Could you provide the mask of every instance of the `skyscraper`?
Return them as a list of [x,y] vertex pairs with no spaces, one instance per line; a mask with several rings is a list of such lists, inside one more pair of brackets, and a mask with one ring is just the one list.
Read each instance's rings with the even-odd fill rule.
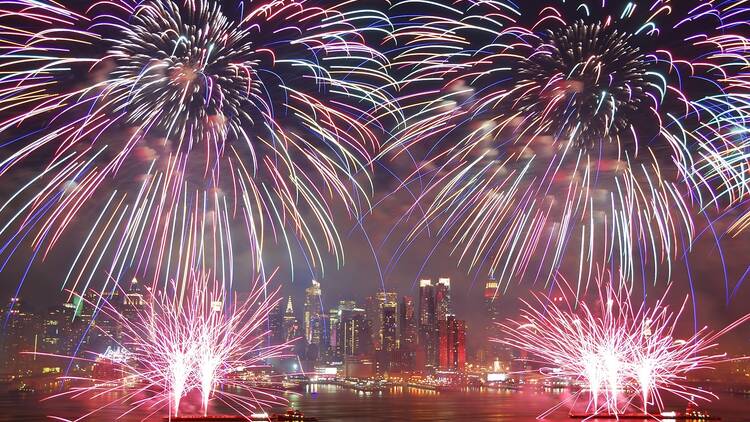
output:
[[417,315],[413,298],[409,296],[404,296],[401,301],[399,311],[399,321],[400,339],[399,344],[398,363],[403,370],[415,370],[418,340],[417,337],[418,332],[417,323]]
[[329,310],[329,327],[330,331],[329,336],[330,342],[329,346],[331,351],[330,356],[336,358],[344,358],[344,353],[343,355],[344,327],[342,321],[343,314],[348,311],[351,311],[357,308],[356,302],[352,300],[341,300],[338,305],[338,307]]
[[450,283],[450,278],[439,278],[437,283],[434,287],[435,291],[435,309],[437,321],[441,321],[446,320],[448,314],[452,313],[451,306]]
[[305,339],[308,344],[314,344],[319,345],[321,342],[322,328],[322,322],[320,317],[322,313],[322,292],[319,281],[312,280],[311,286],[307,288],[305,292],[304,313],[304,331]]
[[[384,306],[393,306],[398,312],[398,295],[394,292],[379,292],[372,296],[369,296],[366,300],[365,308],[367,319],[372,323],[372,339],[373,347],[377,350],[383,350],[383,312]],[[396,327],[398,327],[399,322],[397,317],[396,322]],[[398,336],[398,328],[395,334]]]
[[484,296],[485,316],[487,320],[488,326],[496,326],[496,323],[500,322],[499,303],[500,295],[498,282],[492,278],[485,283]]
[[403,296],[400,306],[399,318],[400,322],[399,326],[400,330],[400,348],[413,350],[417,343],[417,326],[415,305],[412,297],[408,296]]
[[483,315],[484,322],[481,334],[484,341],[479,350],[485,354],[477,361],[483,365],[492,364],[499,360],[506,362],[510,362],[510,356],[509,351],[498,343],[490,341],[493,338],[497,338],[499,334],[498,323],[501,322],[499,284],[491,277],[485,284],[483,295],[483,300],[484,304]]
[[419,326],[430,325],[434,319],[435,311],[435,301],[434,288],[430,279],[424,279],[420,280],[419,301]]
[[283,319],[283,323],[284,341],[290,341],[300,336],[299,329],[299,323],[297,319],[294,314],[293,305],[291,295],[288,299]]
[[340,317],[338,308],[334,308],[329,310],[328,318],[329,326],[329,333],[328,338],[329,342],[327,346],[330,352],[329,354],[331,358],[338,357],[339,353],[337,345],[340,328]]
[[2,314],[5,318],[4,332],[0,332],[0,367],[4,372],[8,370],[14,371],[29,370],[31,360],[28,355],[24,355],[23,352],[31,352],[35,350],[36,342],[35,336],[40,332],[38,319],[25,305],[18,297],[13,297],[7,310],[3,310]]
[[419,346],[419,356],[424,357],[417,360],[421,363],[422,359],[425,366],[434,367],[438,365],[437,344],[437,327],[435,293],[435,287],[430,280],[420,280],[419,312],[418,336]]
[[370,323],[372,328],[371,337],[372,337],[371,341],[375,350],[380,350],[381,346],[380,328],[382,323],[381,304],[374,294],[365,298],[365,304],[364,308],[365,312],[365,317]]
[[342,357],[364,355],[370,353],[371,337],[369,321],[366,318],[364,309],[355,308],[350,310],[348,309],[341,310],[339,324],[340,328],[338,337],[339,343],[339,352]]
[[465,321],[456,319],[455,315],[449,314],[445,320],[439,321],[439,368],[445,370],[461,371],[465,368],[466,356],[465,344],[466,332],[466,325]]
[[285,304],[281,301],[269,312],[268,319],[268,326],[271,344],[281,344],[285,342],[284,318]]
[[383,304],[382,309],[382,350],[391,353],[396,351],[398,347],[398,310],[396,302],[388,302]]

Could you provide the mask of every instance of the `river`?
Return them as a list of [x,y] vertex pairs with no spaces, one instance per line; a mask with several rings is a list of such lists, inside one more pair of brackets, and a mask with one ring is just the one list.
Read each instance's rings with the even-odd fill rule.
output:
[[[449,421],[531,421],[552,408],[570,393],[563,391],[536,391],[478,390],[437,393],[423,390],[396,388],[380,393],[364,393],[333,386],[308,386],[304,392],[287,395],[290,405],[323,422],[355,421],[360,422],[422,421],[426,422]],[[72,419],[86,414],[106,403],[105,399],[91,400],[57,399],[41,401],[39,396],[0,396],[0,421],[42,421],[51,415]],[[750,421],[750,397],[741,395],[722,395],[719,399],[705,406],[706,410],[728,422]],[[121,416],[127,408],[123,406],[111,406],[84,421],[109,421]],[[547,421],[571,421],[566,408],[560,408],[543,419]],[[149,414],[140,410],[119,419],[124,422],[141,420]],[[146,420],[161,420],[158,416]]]

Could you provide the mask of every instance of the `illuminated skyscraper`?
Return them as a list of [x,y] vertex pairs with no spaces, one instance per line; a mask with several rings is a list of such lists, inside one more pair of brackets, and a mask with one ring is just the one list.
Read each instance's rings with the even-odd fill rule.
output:
[[478,363],[485,365],[495,364],[493,362],[500,362],[501,366],[506,366],[511,361],[511,355],[509,349],[491,340],[499,336],[499,332],[498,325],[501,321],[501,296],[498,282],[491,278],[485,284],[483,295],[484,308],[483,311],[483,322],[481,335],[484,340],[481,346],[482,355]]
[[338,338],[340,355],[345,357],[350,356],[358,356],[365,355],[371,352],[371,341],[370,324],[366,317],[364,309],[355,308],[350,310],[346,309],[341,311],[339,324],[340,328]]
[[495,327],[500,320],[500,311],[499,304],[500,298],[499,283],[492,278],[485,283],[484,296],[485,316],[487,320],[487,325]]
[[281,344],[285,342],[284,321],[285,305],[281,300],[271,311],[268,316],[268,326],[271,344]]
[[290,341],[300,336],[299,329],[299,323],[294,313],[292,299],[290,295],[287,302],[286,308],[283,319],[283,323],[284,341]]
[[400,346],[405,349],[413,350],[417,343],[417,325],[415,305],[412,297],[408,296],[404,296],[401,301],[399,314],[400,324]]
[[400,334],[399,344],[398,363],[403,370],[415,370],[418,340],[417,315],[413,298],[409,296],[403,296],[399,308],[399,328]]
[[461,371],[465,369],[466,358],[465,340],[466,338],[466,325],[465,321],[456,319],[454,315],[448,314],[445,320],[439,321],[439,368],[445,370]]
[[437,283],[434,287],[435,291],[435,309],[437,321],[441,321],[446,320],[448,314],[452,313],[451,307],[450,278],[439,278]]
[[3,310],[4,323],[3,330],[0,334],[0,369],[3,372],[20,372],[31,369],[31,360],[28,355],[24,355],[23,352],[31,352],[35,350],[37,335],[40,331],[38,324],[38,318],[26,308],[25,304],[17,297],[13,297],[9,305],[7,310]]
[[[379,292],[374,295],[367,298],[365,306],[366,316],[372,325],[372,342],[375,350],[382,350],[384,338],[383,316],[384,306],[393,306],[398,312],[398,295],[394,292]],[[398,326],[399,322],[397,317],[396,323],[397,330],[396,334],[398,337]]]
[[435,317],[435,300],[434,287],[431,280],[425,279],[420,280],[419,301],[419,327],[432,324]]
[[374,295],[365,298],[365,304],[364,308],[365,312],[365,318],[370,322],[372,329],[371,331],[372,343],[375,350],[380,350],[381,346],[380,328],[382,323],[381,304]]
[[323,322],[321,318],[322,310],[322,293],[320,283],[312,279],[312,285],[306,289],[305,293],[304,314],[304,331],[305,339],[308,344],[314,344],[319,345],[321,341]]
[[382,350],[391,353],[396,351],[398,347],[398,310],[396,302],[388,302],[383,304],[382,309]]
[[329,342],[327,346],[331,352],[331,357],[334,357],[338,355],[338,347],[337,347],[340,328],[340,315],[338,308],[334,308],[329,310],[328,318],[329,324],[329,333],[328,338]]
[[435,287],[430,280],[420,280],[419,314],[418,337],[419,344],[418,364],[435,368],[438,364],[437,343],[438,339],[437,326],[437,319],[435,295]]

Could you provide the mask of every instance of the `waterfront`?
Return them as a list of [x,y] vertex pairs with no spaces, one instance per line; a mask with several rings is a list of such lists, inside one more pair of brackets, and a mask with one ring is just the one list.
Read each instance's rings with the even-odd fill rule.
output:
[[[359,422],[434,421],[531,421],[558,403],[567,391],[481,391],[475,390],[437,393],[423,390],[393,388],[386,392],[365,393],[333,386],[311,386],[298,394],[289,395],[290,405],[323,422],[339,422],[355,420]],[[39,396],[0,396],[0,421],[40,421],[51,415],[73,419],[102,406],[103,402],[63,399],[57,399],[39,402]],[[734,395],[722,395],[720,400],[705,406],[713,415],[720,416],[724,422],[739,422],[750,421],[750,396]],[[98,421],[113,420],[125,411],[124,407],[113,407],[87,420]],[[570,421],[565,410],[561,409],[543,420],[549,421]],[[138,421],[149,415],[144,411],[138,411],[119,420],[124,421]]]

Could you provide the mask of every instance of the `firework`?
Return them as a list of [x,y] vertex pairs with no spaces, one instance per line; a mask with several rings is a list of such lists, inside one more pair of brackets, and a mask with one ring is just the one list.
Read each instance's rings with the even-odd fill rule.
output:
[[[365,42],[374,34],[387,32],[387,18],[375,11],[355,8],[351,1],[320,8],[302,0],[230,5],[206,0],[167,0],[92,2],[81,11],[51,1],[19,0],[0,3],[5,30],[0,38],[0,91],[4,100],[0,135],[7,153],[0,164],[0,174],[21,179],[1,207],[8,222],[1,230],[6,255],[25,239],[42,258],[78,223],[96,221],[86,241],[108,244],[113,267],[131,267],[132,255],[147,249],[153,259],[166,259],[175,243],[164,241],[180,231],[178,217],[206,211],[226,224],[244,225],[257,264],[264,243],[280,242],[291,251],[299,247],[317,266],[326,250],[341,260],[341,243],[332,217],[335,200],[345,212],[355,216],[369,193],[367,179],[373,154],[379,149],[380,116],[398,114],[387,89],[386,59]],[[226,237],[218,247],[231,248]]]
[[[179,415],[182,400],[195,390],[200,396],[202,411],[207,414],[211,400],[218,400],[242,415],[252,413],[261,408],[286,403],[274,388],[242,377],[242,372],[267,363],[268,359],[286,356],[292,346],[288,343],[266,346],[268,314],[279,301],[275,294],[264,297],[264,289],[258,282],[254,285],[247,299],[240,301],[227,294],[222,284],[207,276],[191,273],[188,292],[181,300],[178,295],[148,292],[145,299],[127,303],[124,311],[119,305],[102,297],[99,306],[102,313],[122,327],[121,340],[110,337],[123,352],[117,361],[118,375],[101,379],[63,377],[63,381],[73,383],[71,388],[50,398],[65,396],[79,398],[116,397],[95,412],[117,403],[126,404],[129,412],[139,409],[148,411],[152,415],[168,409],[169,415]],[[106,361],[110,355],[95,353],[94,362]]]
[[716,340],[728,331],[750,319],[749,314],[718,332],[713,332],[704,327],[685,339],[677,338],[676,328],[687,301],[675,312],[663,303],[668,293],[651,307],[645,305],[633,306],[627,293],[608,286],[601,286],[593,307],[585,300],[576,301],[564,296],[553,299],[535,295],[535,302],[526,302],[520,318],[501,325],[505,336],[497,341],[527,352],[543,366],[541,373],[549,378],[566,377],[582,384],[583,389],[575,398],[588,396],[587,412],[593,414],[623,415],[634,408],[648,414],[650,408],[661,412],[664,408],[663,394],[670,393],[693,404],[715,397],[711,392],[686,384],[686,377],[689,373],[731,360],[727,355],[715,352]]
[[[658,1],[625,2],[551,1],[538,6],[499,1],[461,2],[440,9],[436,16],[409,16],[410,24],[399,26],[394,36],[407,42],[394,60],[394,67],[405,71],[404,88],[440,83],[432,98],[418,96],[407,106],[409,121],[387,153],[418,155],[420,150],[428,150],[406,184],[426,185],[412,211],[427,209],[403,245],[408,245],[418,234],[436,229],[437,237],[452,241],[461,260],[472,268],[487,268],[503,284],[516,279],[549,282],[558,269],[577,268],[579,285],[588,281],[597,263],[611,263],[613,271],[624,273],[623,282],[632,283],[636,278],[669,279],[672,262],[695,240],[695,218],[709,205],[720,207],[736,204],[745,194],[745,168],[737,150],[746,137],[747,105],[747,37],[739,30],[748,12],[736,3]],[[419,2],[405,1],[403,7]]]

